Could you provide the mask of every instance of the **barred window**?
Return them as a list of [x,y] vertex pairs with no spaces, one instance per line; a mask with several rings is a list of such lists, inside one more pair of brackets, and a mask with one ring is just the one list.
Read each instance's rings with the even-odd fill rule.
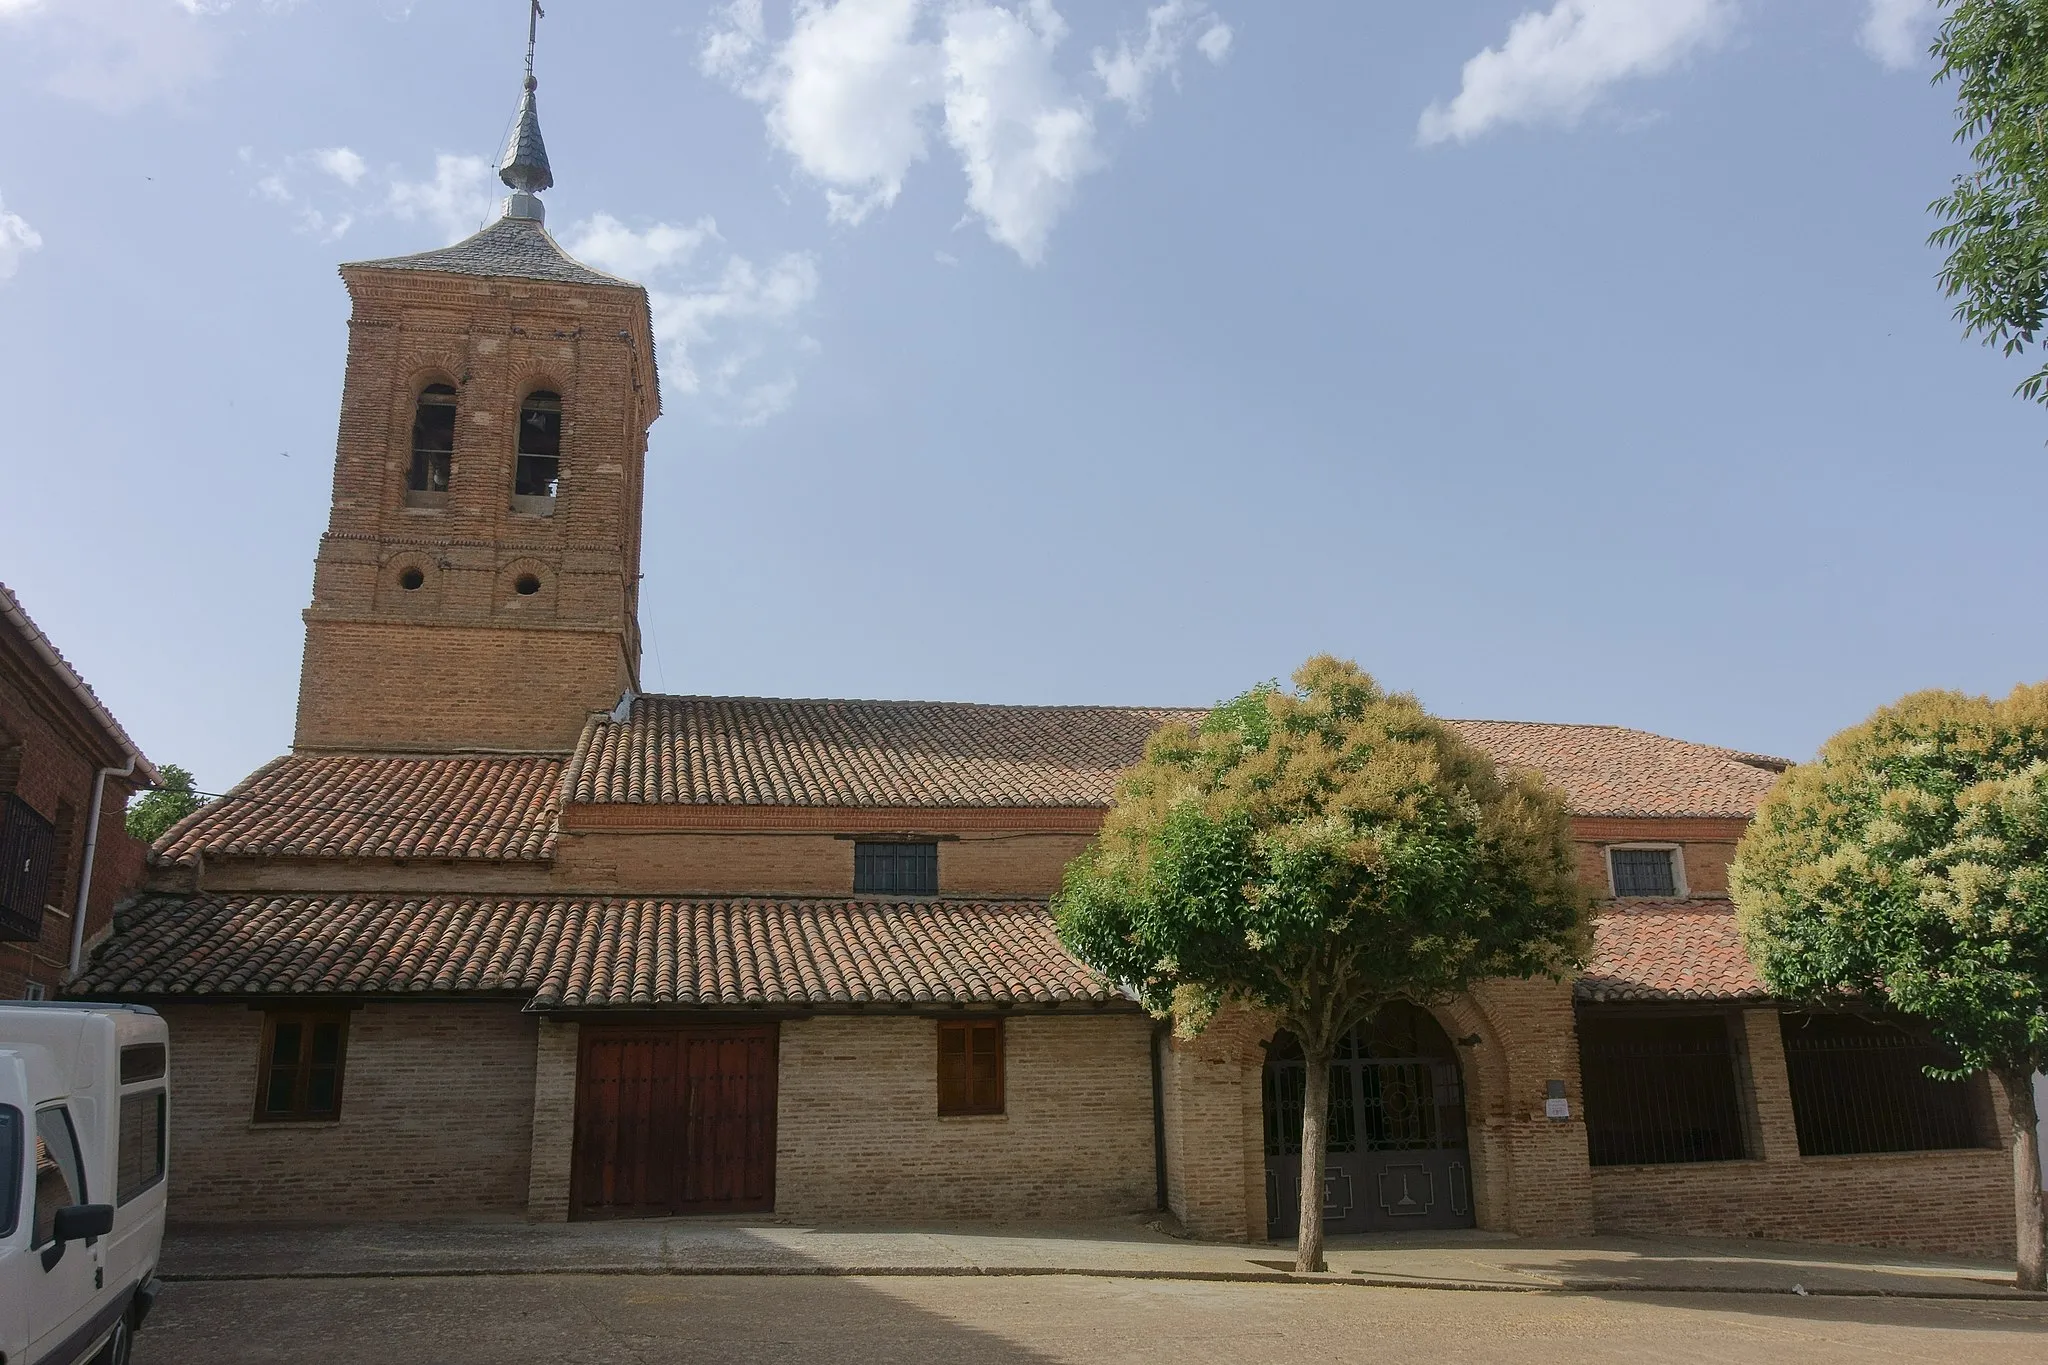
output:
[[1609,850],[1614,894],[1618,897],[1672,898],[1679,894],[1675,850],[1668,848],[1614,848]]
[[1961,1065],[1956,1054],[1930,1037],[1898,1024],[1844,1014],[1787,1012],[1780,1017],[1790,1089],[1801,1156],[1820,1156],[1965,1148],[1985,1145],[1985,1124],[1980,1123],[1969,1081],[1938,1081],[1925,1074],[1928,1067],[1955,1069]]
[[18,796],[10,794],[0,799],[0,941],[13,940],[33,942],[40,938],[44,908],[53,877],[57,855],[54,826]]
[[1738,1099],[1736,1056],[1726,1016],[1603,1016],[1583,1010],[1578,1020],[1583,1098],[1590,1161],[1594,1166],[1701,1162],[1740,1159],[1746,1155],[1743,1123]]
[[856,842],[854,892],[867,894],[934,895],[938,894],[938,847],[936,842]]

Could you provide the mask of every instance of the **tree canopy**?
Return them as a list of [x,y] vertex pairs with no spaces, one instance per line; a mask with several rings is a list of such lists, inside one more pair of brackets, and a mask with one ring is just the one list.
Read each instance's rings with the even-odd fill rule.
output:
[[175,824],[205,804],[205,799],[195,791],[193,774],[177,765],[166,765],[159,769],[161,785],[134,798],[126,811],[126,826],[129,834],[146,844],[152,844]]
[[2018,688],[2000,701],[1941,691],[1915,693],[1829,740],[1815,762],[1790,769],[1767,797],[1741,846],[1731,879],[1747,946],[1767,987],[1781,997],[1895,1011],[1919,1019],[1959,1054],[1967,1071],[1986,1070],[2000,1081],[2012,1113],[2022,1281],[2042,1288],[2042,1232],[2031,1074],[2048,1063],[2048,684]]
[[[1957,141],[1969,144],[1973,169],[1956,177],[1949,192],[1930,206],[1943,221],[1930,240],[1949,253],[1938,277],[1967,332],[2014,355],[2036,345],[2048,311],[2048,0],[1944,0],[1950,9],[1933,48],[1941,63],[1937,80],[1953,79],[1957,86]],[[2048,364],[2022,381],[2020,395],[2048,403]]]
[[1234,1001],[1271,1011],[1300,1041],[1308,1063],[1303,1142],[1302,1267],[1321,1267],[1321,1176],[1328,1061],[1337,1039],[1392,1000],[1437,1003],[1483,978],[1561,974],[1583,954],[1587,899],[1577,883],[1568,816],[1560,798],[1531,773],[1505,773],[1407,694],[1388,694],[1354,664],[1322,655],[1296,671],[1292,692],[1268,683],[1214,709],[1201,725],[1169,724],[1151,738],[1144,759],[1124,774],[1100,834],[1068,868],[1054,911],[1062,939],[1081,960],[1134,988],[1148,1007],[1197,1030],[1218,1006]]

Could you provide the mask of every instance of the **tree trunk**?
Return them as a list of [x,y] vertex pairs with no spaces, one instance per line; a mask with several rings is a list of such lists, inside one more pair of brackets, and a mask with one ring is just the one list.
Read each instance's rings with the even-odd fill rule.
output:
[[1327,1268],[1324,1258],[1324,1178],[1332,1050],[1328,1045],[1314,1052],[1304,1048],[1306,1068],[1300,1165],[1298,1242],[1296,1272],[1324,1272]]
[[2022,1289],[2040,1291],[2048,1288],[2048,1248],[2044,1248],[2044,1226],[2038,1121],[2030,1068],[1997,1069],[1994,1073],[2005,1091],[2013,1130],[2014,1189],[2017,1239],[2017,1286]]

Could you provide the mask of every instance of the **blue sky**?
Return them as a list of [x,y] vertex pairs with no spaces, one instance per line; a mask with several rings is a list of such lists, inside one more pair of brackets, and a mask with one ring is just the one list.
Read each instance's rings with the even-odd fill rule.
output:
[[[1448,715],[1609,722],[1797,757],[1883,701],[1924,685],[2000,692],[2044,666],[2048,414],[2010,397],[2023,369],[1961,338],[1935,285],[1925,208],[1958,167],[1946,91],[1930,87],[1923,0],[1479,0],[1430,6],[1365,0],[847,0],[797,5],[556,1],[542,27],[539,101],[556,175],[549,225],[588,259],[646,280],[658,311],[667,413],[654,429],[647,487],[646,684],[653,691],[1204,704],[1332,650]],[[490,214],[489,171],[516,102],[526,16],[521,0],[0,0],[0,372],[10,415],[0,573],[158,762],[183,762],[216,792],[288,745],[313,552],[325,520],[347,311],[335,263],[436,246]]]

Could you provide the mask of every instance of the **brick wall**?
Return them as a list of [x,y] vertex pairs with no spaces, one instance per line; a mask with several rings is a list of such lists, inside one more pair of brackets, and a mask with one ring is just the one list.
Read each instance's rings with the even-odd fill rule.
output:
[[[347,268],[344,272],[354,306],[340,412],[330,521],[316,560],[296,741],[300,747],[563,749],[573,742],[588,710],[612,706],[638,667],[637,595],[646,430],[658,411],[647,306],[641,290]],[[560,481],[551,516],[511,507],[519,412],[524,396],[541,388],[561,395],[563,418]],[[436,382],[456,388],[456,428],[448,491],[432,507],[409,505],[406,488],[415,404],[422,387]],[[539,590],[516,591],[529,575]]]
[[[564,834],[557,842],[554,883],[565,888],[604,889],[609,893],[843,896],[852,895],[855,839],[816,833],[589,832]],[[1064,866],[1085,847],[1085,835],[1048,833],[998,836],[967,834],[939,842],[940,891],[947,896],[1048,897],[1059,889]],[[915,812],[905,812],[906,821],[915,823]]]
[[784,1023],[781,1029],[775,1211],[796,1217],[894,1220],[1095,1218],[1153,1208],[1155,1189],[1148,1018],[1134,1013],[1013,1015],[1005,1020],[1006,1112],[1002,1116],[942,1118],[936,1114],[936,1025],[928,1018],[821,1017]]
[[399,624],[308,616],[295,745],[302,748],[365,748],[438,751],[467,748],[531,751],[570,749],[592,710],[610,710],[630,680],[618,633],[554,629],[498,629],[439,626],[427,631]]
[[372,1003],[350,1013],[342,1110],[338,1122],[311,1124],[258,1124],[252,1120],[263,1014],[239,1004],[159,1006],[170,1027],[172,1080],[170,1217],[177,1220],[402,1217],[523,1211],[528,1203],[537,1025],[514,1004]]
[[[105,739],[82,727],[67,689],[9,631],[0,642],[0,798],[12,793],[57,827],[56,866],[46,894],[40,937],[36,942],[0,941],[0,999],[20,998],[31,980],[54,997],[68,964],[73,914],[81,871],[95,774],[101,766],[126,763]],[[125,832],[125,809],[136,784],[109,777],[105,787],[85,939],[88,949],[110,928],[113,905],[136,889],[142,878],[144,849]]]
[[1680,848],[1688,896],[1721,898],[1729,895],[1728,870],[1738,845],[1733,841],[1668,838],[1655,821],[1631,821],[1625,838],[1601,839],[1582,839],[1576,842],[1580,882],[1595,896],[1605,900],[1613,895],[1606,850],[1614,843],[1676,843]]
[[2000,1149],[1803,1158],[1799,1154],[1777,1010],[1745,1010],[1742,1025],[1753,1090],[1753,1140],[1761,1151],[1755,1160],[1592,1169],[1594,1217],[1600,1231],[1764,1238],[1857,1244],[2008,1258],[2015,1252],[2009,1124],[2001,1094],[1991,1093],[1995,1131],[2009,1145]]

